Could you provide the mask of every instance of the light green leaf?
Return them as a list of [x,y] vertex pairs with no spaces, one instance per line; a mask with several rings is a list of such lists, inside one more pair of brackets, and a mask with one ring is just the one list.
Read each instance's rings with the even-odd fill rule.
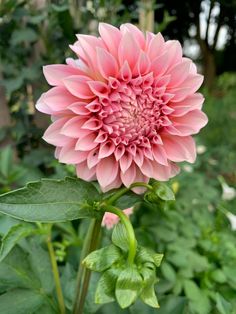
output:
[[111,268],[109,269],[103,273],[99,280],[96,291],[95,296],[95,303],[102,304],[111,302],[115,300],[115,290],[116,282],[120,272],[120,268]]
[[165,201],[171,201],[175,200],[175,196],[171,188],[169,187],[164,183],[161,183],[159,182],[155,184],[154,183],[153,187],[156,194],[159,198]]
[[224,283],[228,280],[227,279],[224,273],[221,269],[218,269],[214,270],[211,274],[211,278],[215,281],[220,283]]
[[140,297],[144,303],[150,306],[155,308],[159,308],[160,307],[156,296],[155,294],[154,285],[151,285],[143,290],[140,296]]
[[1,313],[6,314],[19,314],[34,313],[37,309],[41,307],[45,300],[44,299],[42,295],[38,294],[33,291],[25,289],[16,289],[1,295],[0,298],[1,309]]
[[126,229],[122,223],[118,223],[115,227],[112,234],[112,242],[121,249],[126,252],[129,250],[128,234],[127,233]]
[[216,295],[216,306],[220,314],[231,314],[232,312],[232,308],[231,304],[227,301],[226,301],[224,297],[218,293]]
[[121,272],[117,280],[115,293],[117,301],[119,304],[121,308],[126,308],[130,306],[137,298],[139,293],[142,286],[142,278],[138,271],[133,267],[127,267],[126,269]]
[[120,250],[115,245],[112,245],[108,246],[92,252],[83,260],[83,264],[89,269],[94,271],[101,272],[109,268],[110,267],[117,261],[122,257]]
[[[156,280],[156,271],[155,267],[152,268],[145,265],[145,266],[142,267],[139,272],[143,279],[143,286],[148,288],[149,287],[154,284],[154,283]],[[149,264],[152,265],[154,264]]]
[[71,178],[67,178],[64,180],[58,180],[42,179],[41,181],[29,183],[26,187],[4,194],[0,196],[0,212],[22,220],[34,222],[36,221],[49,222],[72,220],[80,218],[91,217],[96,217],[100,214],[92,208],[93,203],[100,200],[100,196],[94,186],[90,183],[79,179]]
[[159,267],[160,266],[164,256],[164,254],[156,253],[154,253],[153,256],[153,258],[155,262],[156,267]]
[[23,238],[36,233],[38,231],[37,230],[33,225],[29,224],[19,224],[14,226],[13,226],[3,238],[2,241],[0,252],[0,262],[3,260],[16,244],[19,240]]

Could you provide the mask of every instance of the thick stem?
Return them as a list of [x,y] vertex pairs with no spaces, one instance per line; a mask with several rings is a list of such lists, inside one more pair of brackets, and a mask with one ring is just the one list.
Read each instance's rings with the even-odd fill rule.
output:
[[133,264],[136,253],[137,245],[137,243],[133,227],[129,219],[124,213],[123,211],[115,207],[110,205],[106,205],[104,209],[108,212],[110,212],[118,216],[125,227],[128,235],[129,243],[129,247],[128,260],[129,264]]
[[66,312],[65,308],[64,299],[63,295],[60,281],[60,277],[56,259],[53,247],[51,240],[51,227],[53,226],[50,226],[47,241],[47,245],[51,262],[52,268],[55,284],[58,302],[61,314],[65,314]]
[[143,182],[136,182],[132,184],[131,184],[129,188],[123,188],[121,189],[109,198],[106,202],[106,204],[112,205],[110,204],[112,204],[122,196],[132,189],[132,188],[139,187],[144,187],[150,190],[154,189],[153,188],[152,186]]
[[80,262],[77,279],[77,286],[75,303],[73,313],[76,314],[82,314],[85,301],[88,289],[91,272],[91,271],[84,267],[82,263],[83,260],[86,256],[97,248],[99,241],[99,237],[101,226],[101,220],[97,220],[93,219],[90,224],[88,232],[86,236],[85,240],[81,254]]

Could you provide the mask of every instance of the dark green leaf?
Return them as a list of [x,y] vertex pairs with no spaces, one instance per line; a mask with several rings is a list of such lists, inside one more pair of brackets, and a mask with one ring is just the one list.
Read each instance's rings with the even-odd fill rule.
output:
[[38,309],[41,307],[45,300],[44,299],[42,295],[38,294],[33,291],[25,289],[16,289],[11,291],[10,291],[0,296],[1,312],[3,314],[20,314],[33,313]]
[[38,182],[29,183],[26,187],[4,194],[0,196],[0,212],[22,220],[35,222],[36,221],[50,222],[72,220],[87,217],[97,217],[99,213],[92,209],[93,202],[100,200],[100,196],[92,184],[79,179],[67,178],[64,180],[54,180],[44,179]]
[[165,278],[171,282],[175,282],[176,278],[176,274],[174,268],[168,263],[166,262],[162,264],[161,269],[162,272]]
[[120,250],[115,245],[112,245],[108,246],[92,252],[83,260],[83,264],[89,269],[94,271],[101,272],[107,269],[122,257]]
[[26,29],[16,29],[12,34],[11,40],[11,44],[14,46],[19,44],[23,42],[32,42],[37,40],[37,34],[33,29],[29,28],[24,28]]
[[160,301],[160,309],[159,309],[155,312],[158,314],[181,314],[185,313],[184,311],[186,303],[186,298],[184,297],[177,297],[173,295],[169,295],[171,296],[166,297],[161,300]]
[[16,244],[19,240],[30,235],[31,235],[38,231],[37,230],[32,224],[20,224],[13,226],[3,238],[2,241],[2,243],[0,251],[0,262],[4,259],[11,250]]

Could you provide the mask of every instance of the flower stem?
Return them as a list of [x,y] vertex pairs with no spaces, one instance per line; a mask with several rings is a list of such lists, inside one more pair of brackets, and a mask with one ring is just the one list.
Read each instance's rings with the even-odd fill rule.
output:
[[133,264],[136,253],[137,246],[137,242],[134,231],[133,227],[129,219],[124,213],[123,211],[116,207],[109,205],[105,205],[105,210],[108,212],[110,212],[118,216],[125,227],[128,235],[129,241],[129,247],[128,260],[129,264]]
[[50,225],[49,228],[49,233],[47,239],[47,245],[51,262],[52,270],[54,278],[57,296],[59,306],[61,314],[65,314],[66,312],[65,308],[64,299],[63,295],[60,281],[60,277],[57,263],[53,247],[51,239],[51,231],[52,225]]
[[153,188],[152,186],[143,182],[136,182],[132,184],[128,187],[130,188],[123,188],[119,190],[113,195],[108,199],[106,203],[108,204],[112,204],[122,196],[132,189],[132,188],[139,187],[144,187],[150,190],[154,189]]
[[91,271],[84,267],[82,263],[83,260],[86,256],[97,248],[99,241],[99,237],[101,226],[101,220],[99,220],[93,219],[90,224],[88,232],[85,239],[81,254],[79,267],[77,279],[77,286],[76,295],[73,313],[76,314],[82,314],[88,288],[91,274]]

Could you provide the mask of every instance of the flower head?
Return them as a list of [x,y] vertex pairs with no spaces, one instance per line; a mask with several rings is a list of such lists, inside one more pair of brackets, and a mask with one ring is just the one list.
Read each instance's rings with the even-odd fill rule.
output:
[[119,187],[122,183],[127,186],[136,181],[146,182],[151,178],[162,181],[167,180],[177,174],[179,169],[175,162],[187,161],[193,163],[196,157],[196,150],[194,141],[191,136],[197,133],[207,122],[207,117],[201,110],[204,99],[202,95],[196,92],[202,83],[203,77],[197,73],[196,68],[191,60],[182,56],[182,49],[178,41],[171,40],[165,41],[160,33],[156,35],[147,31],[146,36],[132,24],[124,24],[118,29],[102,22],[99,26],[100,37],[85,35],[78,35],[78,41],[70,47],[77,55],[77,59],[68,58],[66,64],[50,65],[44,67],[44,74],[49,84],[53,86],[50,90],[42,95],[36,105],[38,110],[52,116],[53,122],[45,132],[44,138],[47,142],[56,146],[56,157],[63,163],[75,164],[78,176],[87,181],[97,179],[103,191]]

